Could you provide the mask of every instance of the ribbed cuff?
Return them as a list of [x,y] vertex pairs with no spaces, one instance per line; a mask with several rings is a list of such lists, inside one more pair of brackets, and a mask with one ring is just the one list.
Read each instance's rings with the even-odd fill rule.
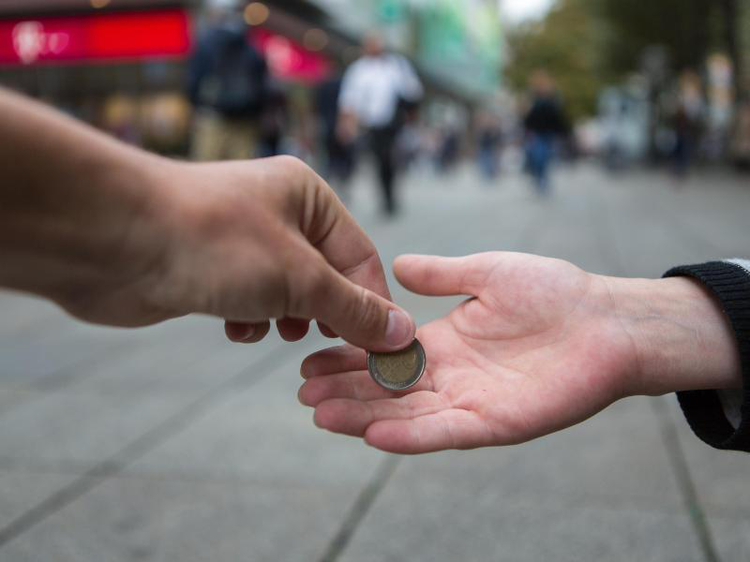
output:
[[664,277],[688,276],[699,281],[717,297],[733,329],[737,342],[740,355],[743,383],[741,413],[741,421],[736,429],[728,421],[717,392],[713,390],[704,390],[677,392],[678,400],[690,426],[697,436],[709,445],[719,449],[729,449],[750,452],[750,272],[739,265],[729,262],[717,261],[703,264],[677,267],[667,272]]

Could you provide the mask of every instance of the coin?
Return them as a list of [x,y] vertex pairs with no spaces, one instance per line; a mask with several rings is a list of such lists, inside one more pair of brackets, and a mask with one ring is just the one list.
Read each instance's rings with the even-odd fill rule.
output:
[[410,346],[400,351],[383,353],[369,352],[367,356],[368,371],[375,382],[384,388],[396,391],[401,391],[412,387],[419,381],[424,373],[426,365],[426,355],[424,349],[419,341],[415,339]]

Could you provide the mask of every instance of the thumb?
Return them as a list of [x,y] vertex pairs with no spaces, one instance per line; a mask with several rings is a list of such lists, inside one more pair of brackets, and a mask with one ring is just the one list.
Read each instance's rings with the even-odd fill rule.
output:
[[395,351],[407,347],[415,337],[416,325],[410,315],[390,301],[363,287],[352,282],[324,261],[318,272],[308,286],[302,289],[306,293],[291,301],[299,303],[298,310],[290,310],[287,314],[291,316],[314,319],[326,325],[346,341],[356,346],[372,351]]
[[457,295],[478,296],[487,276],[487,264],[482,259],[482,254],[461,257],[446,257],[419,255],[404,255],[397,258],[394,263],[394,273],[399,282],[406,288],[414,293],[431,296],[450,296]]

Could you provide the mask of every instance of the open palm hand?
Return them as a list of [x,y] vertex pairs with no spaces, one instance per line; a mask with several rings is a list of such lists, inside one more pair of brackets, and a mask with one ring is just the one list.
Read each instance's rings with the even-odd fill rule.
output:
[[305,361],[301,370],[306,380],[299,393],[302,403],[315,408],[315,424],[330,431],[361,437],[376,448],[399,453],[414,453],[520,443],[581,422],[628,393],[628,378],[635,364],[632,340],[617,320],[606,279],[583,271],[566,262],[529,255],[499,252],[456,258],[402,256],[393,266],[398,280],[408,289],[424,295],[467,295],[471,297],[446,316],[422,327],[417,334],[427,353],[427,369],[420,383],[405,393],[393,393],[376,386],[367,373],[365,351],[347,346],[317,352]]

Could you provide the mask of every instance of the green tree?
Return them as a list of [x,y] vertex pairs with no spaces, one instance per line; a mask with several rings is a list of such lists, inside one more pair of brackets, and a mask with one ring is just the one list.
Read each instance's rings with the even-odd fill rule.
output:
[[742,23],[749,16],[750,4],[747,0],[659,0],[648,2],[641,0],[559,0],[544,19],[509,30],[510,59],[507,69],[509,83],[517,89],[524,88],[529,75],[535,68],[546,68],[556,79],[573,117],[580,117],[594,112],[599,89],[606,83],[619,82],[627,75],[642,69],[644,54],[653,47],[658,47],[666,54],[667,74],[673,76],[687,69],[701,71],[708,54],[713,51],[726,52],[732,60],[737,74],[737,94],[742,93],[743,58]]
[[643,52],[648,48],[657,45],[663,47],[666,51],[670,68],[675,71],[700,68],[710,48],[714,44],[719,22],[719,3],[705,0],[662,0],[647,2],[640,0],[588,0],[589,7],[602,26],[608,30],[603,36],[606,60],[614,71],[622,73],[631,71],[640,67]]
[[556,81],[568,112],[574,120],[595,112],[598,93],[608,76],[602,66],[600,45],[602,41],[595,14],[588,8],[586,0],[560,0],[544,19],[523,24],[508,31],[509,60],[506,69],[507,78],[511,86],[518,91],[523,91],[531,74],[538,69],[546,69]]

